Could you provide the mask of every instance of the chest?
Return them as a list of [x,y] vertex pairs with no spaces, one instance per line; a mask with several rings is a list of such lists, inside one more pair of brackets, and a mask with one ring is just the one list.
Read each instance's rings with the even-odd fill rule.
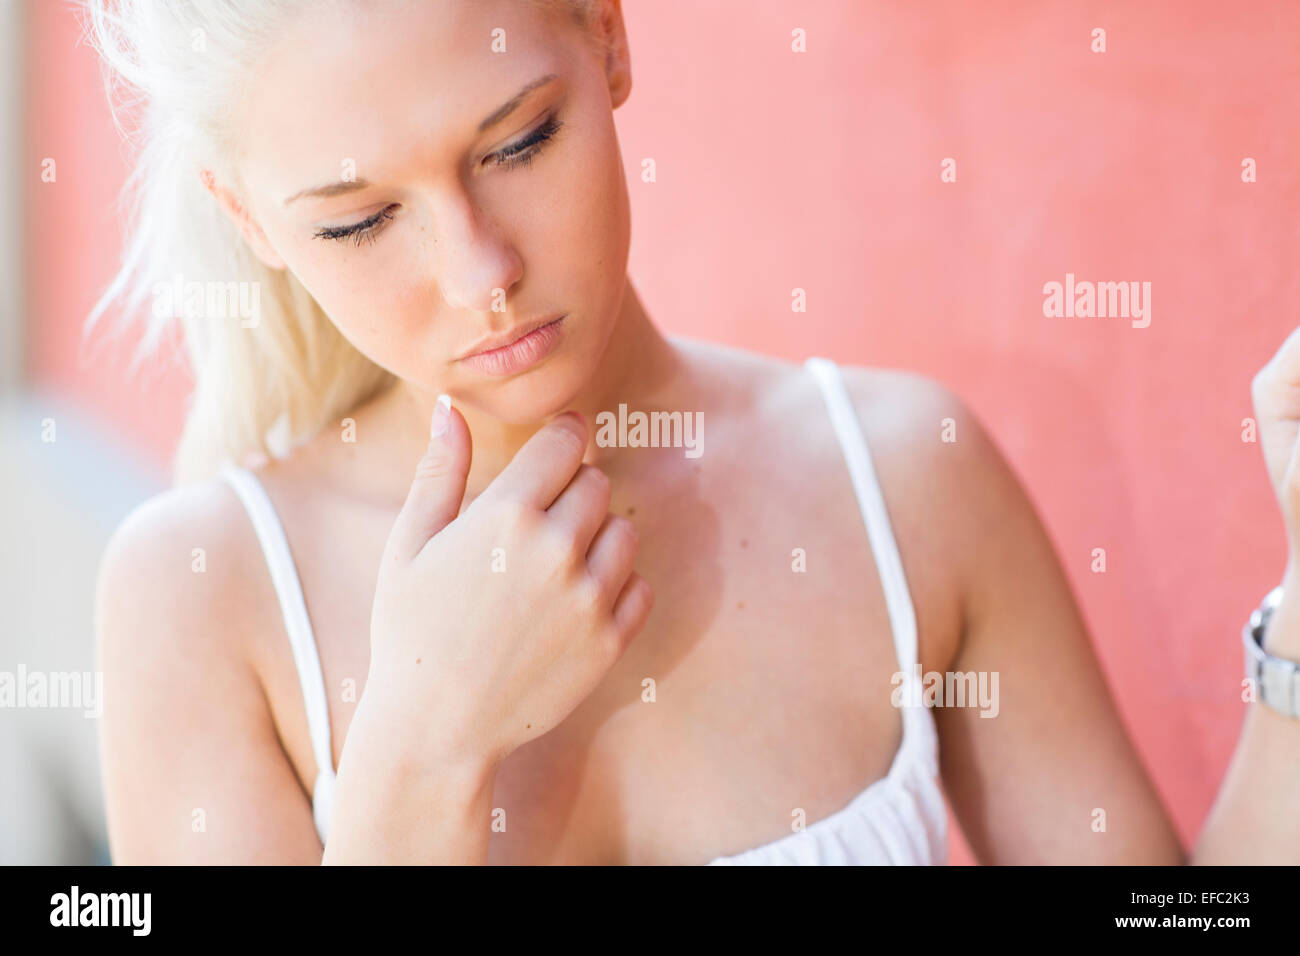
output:
[[[594,692],[558,727],[510,755],[497,771],[490,863],[700,863],[789,835],[794,814],[811,823],[835,812],[887,772],[901,741],[901,716],[889,701],[897,659],[878,575],[866,534],[848,485],[776,508],[769,499],[699,475],[664,497],[616,489],[610,509],[636,521],[642,542],[637,569],[656,588],[656,606],[645,628]],[[351,543],[346,551],[312,539],[311,522],[301,521],[295,555],[322,662],[336,766],[368,667],[368,624],[378,562],[393,517],[356,512],[332,517],[327,538]],[[267,661],[272,705],[298,774],[309,790],[314,768],[296,672],[286,644]]]

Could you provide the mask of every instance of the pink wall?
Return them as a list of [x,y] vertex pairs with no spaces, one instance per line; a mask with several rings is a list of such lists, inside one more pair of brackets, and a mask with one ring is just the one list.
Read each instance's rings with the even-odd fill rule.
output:
[[[27,369],[33,380],[77,398],[88,413],[112,425],[163,476],[183,417],[186,376],[161,370],[157,362],[142,366],[131,382],[125,376],[134,339],[117,342],[101,332],[83,343],[80,332],[85,318],[114,274],[119,261],[122,226],[114,201],[128,170],[108,106],[96,56],[87,46],[78,44],[81,29],[70,4],[35,1],[26,5],[28,31],[25,157],[31,185],[26,195],[27,295],[29,313]],[[55,182],[42,182],[42,163],[47,158],[54,159]]]
[[[1136,4],[1009,2],[884,2],[764,0],[707,4],[627,2],[635,81],[632,99],[618,115],[635,213],[631,272],[651,311],[666,329],[798,359],[816,352],[850,363],[910,368],[942,379],[964,396],[996,436],[1046,518],[1130,727],[1186,842],[1198,831],[1234,745],[1241,715],[1239,630],[1245,615],[1282,572],[1284,539],[1257,446],[1239,440],[1252,377],[1296,320],[1297,192],[1295,105],[1300,6],[1287,0],[1238,5],[1176,0]],[[77,324],[114,259],[114,228],[106,203],[122,172],[93,62],[62,5],[33,4],[32,158],[59,157],[59,186],[33,186],[30,208],[34,376],[73,389],[161,461],[177,432],[183,383],[174,374],[146,395],[122,386],[120,367],[73,365]],[[1081,279],[1152,283],[1152,324],[1140,330],[1124,319],[1045,318],[1041,287],[1069,272]],[[808,315],[790,313],[790,291],[808,290]],[[807,30],[808,53],[789,52],[793,27]],[[1095,546],[1108,552],[1107,574],[1088,570]],[[1090,52],[1092,28],[1107,29],[1107,53]],[[1242,158],[1258,161],[1258,183],[1241,182]],[[640,182],[640,161],[655,158],[657,183]],[[944,157],[957,160],[957,182],[939,181]]]

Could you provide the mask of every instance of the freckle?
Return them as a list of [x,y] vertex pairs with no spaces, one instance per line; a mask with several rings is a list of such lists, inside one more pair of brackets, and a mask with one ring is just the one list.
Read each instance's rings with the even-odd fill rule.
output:
[[527,724],[527,729],[530,729],[531,727],[531,723]]
[[635,514],[635,506],[629,506],[627,510],[627,515],[631,515]]
[[743,609],[745,605],[743,601],[739,601],[737,605],[738,610],[739,609]]

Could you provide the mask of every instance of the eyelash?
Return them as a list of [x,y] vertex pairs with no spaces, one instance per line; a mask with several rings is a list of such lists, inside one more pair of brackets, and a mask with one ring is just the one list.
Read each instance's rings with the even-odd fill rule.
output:
[[521,142],[507,146],[493,155],[499,157],[493,164],[510,168],[522,165],[530,165],[532,160],[538,155],[547,142],[551,140],[564,124],[552,112],[541,126]]
[[[509,169],[529,165],[564,124],[552,113],[541,126],[521,142],[506,147],[491,155],[497,157],[491,164]],[[399,204],[392,204],[367,219],[352,225],[336,227],[325,227],[314,233],[314,237],[338,241],[351,239],[354,245],[359,245],[364,241],[373,242],[383,223],[392,219]]]
[[397,204],[391,204],[376,214],[358,223],[346,226],[322,228],[313,234],[317,238],[336,240],[352,239],[355,245],[360,245],[362,241],[373,241],[380,225],[393,217]]

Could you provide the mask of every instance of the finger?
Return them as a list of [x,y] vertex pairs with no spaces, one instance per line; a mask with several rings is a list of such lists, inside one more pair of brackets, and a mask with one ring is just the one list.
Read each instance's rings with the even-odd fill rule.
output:
[[1291,332],[1280,348],[1256,375],[1251,384],[1251,393],[1262,428],[1266,428],[1273,422],[1285,421],[1293,425],[1296,418],[1300,417],[1300,327]]
[[412,560],[431,538],[457,517],[464,495],[472,454],[472,442],[468,426],[458,410],[451,406],[449,396],[440,396],[431,421],[430,441],[416,468],[415,476],[390,535],[388,546],[396,557]]
[[1263,370],[1266,379],[1272,384],[1300,386],[1300,327],[1293,329]]
[[622,645],[625,649],[627,645],[643,629],[654,603],[654,593],[652,588],[639,574],[633,573],[626,583],[613,609],[614,623],[622,639]]
[[610,478],[597,467],[583,463],[569,484],[547,511],[548,516],[568,533],[581,547],[581,553],[586,553],[609,510],[611,495]]
[[1251,383],[1251,396],[1259,429],[1259,440],[1271,480],[1279,496],[1285,496],[1283,486],[1294,467],[1298,420],[1300,416],[1300,327],[1292,331],[1275,354],[1256,375]]
[[607,513],[587,553],[587,570],[597,582],[603,592],[613,599],[620,593],[628,578],[632,574],[639,545],[636,529],[629,519]]
[[572,479],[582,461],[587,445],[587,426],[579,413],[570,411],[561,415],[536,431],[483,493],[518,500],[541,510],[547,510]]

